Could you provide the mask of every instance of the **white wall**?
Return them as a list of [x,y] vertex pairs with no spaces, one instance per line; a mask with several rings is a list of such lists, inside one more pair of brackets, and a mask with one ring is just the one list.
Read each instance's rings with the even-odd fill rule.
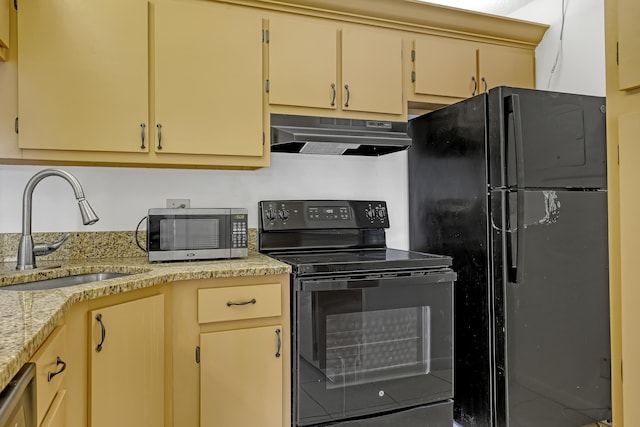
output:
[[560,33],[562,18],[562,0],[537,0],[511,14],[510,17],[544,23],[551,25],[536,51],[536,82],[539,89],[600,96],[606,95],[604,35],[604,0],[565,0],[566,13],[561,54],[554,73],[550,80],[551,72],[560,44]]
[[[62,167],[77,177],[83,186],[87,199],[100,217],[100,221],[92,226],[83,227],[71,187],[62,179],[55,177],[45,179],[34,189],[33,231],[105,231],[132,230],[150,207],[165,207],[165,198],[190,198],[192,207],[243,207],[249,209],[249,227],[257,227],[257,204],[260,200],[309,198],[326,199],[358,199],[387,200],[391,227],[387,232],[389,246],[408,249],[407,186],[406,151],[378,157],[328,156],[272,153],[272,167],[251,171],[234,171],[84,167]],[[0,169],[0,233],[15,233],[21,230],[22,193],[26,183],[32,175],[44,167],[38,166],[12,166],[2,165]]]
[[[33,231],[79,231],[132,230],[149,207],[163,207],[167,198],[190,198],[194,207],[246,207],[250,213],[250,227],[257,227],[257,202],[267,199],[304,198],[345,198],[386,200],[389,206],[391,226],[387,233],[389,246],[408,249],[408,211],[406,151],[377,158],[371,158],[272,154],[272,167],[254,171],[238,171],[73,167],[64,167],[79,178],[91,203],[101,219],[96,225],[85,228],[81,223],[71,190],[60,178],[50,178],[39,184],[34,193]],[[599,95],[605,94],[603,0],[567,0],[567,17],[565,23],[563,53],[550,85],[551,90]],[[513,14],[515,18],[548,23],[552,25],[537,50],[537,80],[539,88],[546,89],[551,67],[557,51],[561,17],[561,0],[537,0]],[[42,167],[1,165],[0,170],[0,233],[20,232],[22,191],[29,178]]]

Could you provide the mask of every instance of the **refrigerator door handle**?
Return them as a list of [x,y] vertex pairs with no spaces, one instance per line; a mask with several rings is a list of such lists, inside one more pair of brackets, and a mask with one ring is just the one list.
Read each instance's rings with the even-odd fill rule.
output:
[[[510,115],[513,119],[513,145],[508,143],[509,132],[508,131],[509,127],[507,122],[507,141],[505,145],[505,165],[507,181],[507,185],[510,186],[509,178],[511,175],[509,172],[510,159],[514,160],[516,187],[524,187],[524,162],[523,139],[520,99],[518,94],[513,94],[505,97],[505,103],[507,111],[507,121]],[[515,151],[511,157],[509,150]]]
[[[518,212],[520,211],[518,191],[506,193],[504,208],[505,208],[504,217],[508,219],[506,241],[506,259],[507,276],[510,283],[517,283],[518,275],[518,266],[517,262],[518,258],[518,240],[519,236],[518,229]],[[515,198],[515,210],[512,209],[512,198]]]

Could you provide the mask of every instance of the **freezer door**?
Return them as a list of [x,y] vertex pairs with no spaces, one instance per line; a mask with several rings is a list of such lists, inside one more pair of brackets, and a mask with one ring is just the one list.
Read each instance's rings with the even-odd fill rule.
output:
[[528,188],[606,188],[606,152],[605,99],[600,97],[504,87],[490,89],[488,98],[490,183],[493,187]]
[[503,205],[505,220],[493,228],[494,244],[504,248],[501,259],[495,261],[496,273],[504,278],[502,289],[495,289],[497,303],[495,308],[496,324],[504,326],[496,329],[496,373],[504,377],[497,379],[498,425],[510,427],[572,427],[586,425],[611,416],[607,228],[607,193],[602,191],[504,191],[493,192],[494,206]]

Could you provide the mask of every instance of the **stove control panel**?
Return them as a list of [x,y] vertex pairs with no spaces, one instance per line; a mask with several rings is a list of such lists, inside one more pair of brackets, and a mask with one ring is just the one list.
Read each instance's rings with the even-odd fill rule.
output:
[[280,200],[278,201],[263,201],[259,203],[260,228],[267,231],[290,230],[302,230],[348,228],[389,228],[389,223],[386,202],[382,201],[325,200]]

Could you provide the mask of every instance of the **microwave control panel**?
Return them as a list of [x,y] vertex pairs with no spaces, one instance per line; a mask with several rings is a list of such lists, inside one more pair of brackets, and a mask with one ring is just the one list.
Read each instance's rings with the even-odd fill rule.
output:
[[236,248],[247,248],[248,242],[248,237],[247,214],[231,214],[231,247],[235,249]]
[[352,228],[356,229],[365,228],[389,228],[389,222],[386,201],[316,200],[285,200],[280,201],[263,201],[259,203],[260,225],[263,230],[270,231],[286,230],[337,229]]

